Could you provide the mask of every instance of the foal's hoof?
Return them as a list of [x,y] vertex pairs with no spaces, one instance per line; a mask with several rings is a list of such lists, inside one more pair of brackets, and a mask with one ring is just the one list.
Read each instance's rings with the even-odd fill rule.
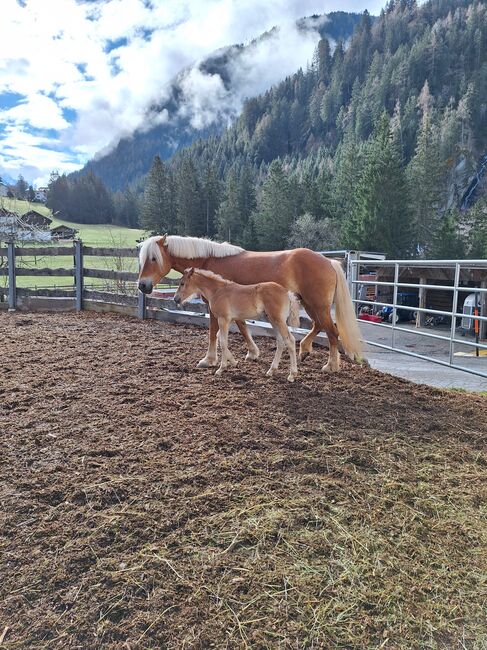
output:
[[266,373],[266,376],[271,377],[274,375],[274,371],[273,369],[269,369]]
[[245,358],[246,361],[254,361],[258,359],[260,354],[260,352],[258,351],[255,353],[248,352]]
[[302,362],[309,356],[310,352],[308,351],[300,351],[299,356],[299,361]]
[[204,369],[216,366],[218,362],[213,362],[209,361],[206,357],[198,361],[197,368]]
[[287,378],[287,381],[293,383],[295,379],[295,375],[291,373],[290,373]]

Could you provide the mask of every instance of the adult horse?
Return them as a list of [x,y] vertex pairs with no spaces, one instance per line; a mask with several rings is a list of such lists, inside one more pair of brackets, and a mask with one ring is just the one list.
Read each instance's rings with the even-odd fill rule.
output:
[[[172,269],[183,273],[186,268],[191,267],[209,270],[227,279],[244,285],[270,281],[275,282],[298,295],[313,324],[312,328],[300,343],[300,361],[311,352],[313,338],[321,331],[325,330],[329,343],[329,359],[323,370],[329,372],[338,371],[340,366],[338,343],[339,336],[345,351],[350,358],[359,360],[362,356],[362,347],[353,305],[343,272],[338,261],[328,259],[317,253],[303,248],[285,251],[269,252],[251,252],[227,243],[219,243],[200,238],[162,235],[150,237],[141,244],[140,255],[139,290],[149,295],[159,281]],[[198,367],[208,367],[217,365],[217,344],[218,322],[210,310],[209,345],[206,356],[199,362]],[[245,322],[237,321],[237,326],[245,339],[249,350],[247,359],[256,359],[259,353]],[[331,316],[331,307],[335,303],[336,326]]]

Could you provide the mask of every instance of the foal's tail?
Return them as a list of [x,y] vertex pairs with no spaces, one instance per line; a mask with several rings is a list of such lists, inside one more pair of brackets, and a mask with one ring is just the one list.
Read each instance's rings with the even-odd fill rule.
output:
[[287,320],[288,324],[292,327],[300,327],[300,306],[301,308],[300,302],[296,295],[290,291],[288,293],[290,304],[290,310],[289,315]]
[[356,316],[353,304],[342,267],[339,261],[335,260],[330,260],[337,274],[337,284],[335,294],[335,317],[340,339],[347,355],[353,360],[363,361],[363,348],[361,338],[361,334],[357,323]]

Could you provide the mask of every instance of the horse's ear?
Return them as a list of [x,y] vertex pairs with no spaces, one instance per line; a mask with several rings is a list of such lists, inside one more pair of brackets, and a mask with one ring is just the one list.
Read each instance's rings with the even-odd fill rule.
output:
[[168,246],[167,245],[166,240],[167,236],[167,233],[157,238],[157,243],[162,247]]
[[191,267],[188,271],[187,273],[187,277],[190,278],[193,274],[195,269],[193,268],[195,267]]

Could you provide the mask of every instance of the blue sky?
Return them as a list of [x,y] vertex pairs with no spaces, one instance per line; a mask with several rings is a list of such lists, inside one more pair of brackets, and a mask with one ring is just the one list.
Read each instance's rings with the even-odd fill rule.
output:
[[146,121],[148,106],[164,98],[164,88],[180,70],[222,46],[248,41],[277,24],[282,28],[270,47],[257,48],[244,69],[239,70],[242,93],[230,99],[215,79],[193,72],[186,81],[187,108],[194,126],[206,126],[214,117],[218,102],[232,102],[232,108],[237,112],[245,96],[261,90],[302,66],[310,59],[318,38],[316,32],[301,36],[294,28],[294,20],[304,16],[336,10],[380,12],[383,2],[361,0],[242,0],[100,0],[2,0],[2,38],[0,42],[0,171],[16,178],[19,173],[39,186],[46,182],[52,169],[69,172],[79,167],[97,152],[111,147]]

